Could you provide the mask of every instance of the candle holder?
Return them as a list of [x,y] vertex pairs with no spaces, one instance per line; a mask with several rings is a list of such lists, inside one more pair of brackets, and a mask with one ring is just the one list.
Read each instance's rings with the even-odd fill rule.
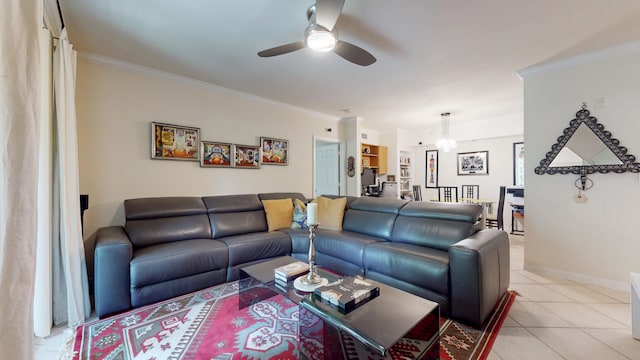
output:
[[294,287],[299,290],[307,292],[310,292],[314,290],[318,287],[328,283],[328,279],[318,276],[317,272],[317,268],[315,263],[316,255],[314,243],[315,237],[315,233],[319,224],[307,224],[309,229],[309,251],[308,255],[309,261],[309,272],[307,275],[298,277],[294,282]]

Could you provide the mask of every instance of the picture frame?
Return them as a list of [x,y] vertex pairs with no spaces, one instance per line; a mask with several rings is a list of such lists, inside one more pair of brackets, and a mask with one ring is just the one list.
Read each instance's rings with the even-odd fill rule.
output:
[[289,151],[289,144],[288,140],[260,136],[260,162],[264,165],[279,165],[284,166],[288,165]]
[[200,157],[200,130],[199,128],[163,123],[151,122],[151,159],[158,159],[183,160],[190,161],[199,161]]
[[233,167],[233,144],[228,143],[205,141],[201,141],[200,167]]
[[438,188],[438,174],[439,154],[439,150],[426,150],[426,162],[425,166],[426,170],[425,177],[425,188]]
[[478,152],[457,153],[457,175],[489,175],[488,151],[476,151]]
[[258,169],[261,167],[260,158],[260,146],[252,145],[239,145],[235,144],[233,147],[233,167],[237,168],[252,169]]
[[524,155],[525,157],[524,148],[524,142],[514,142],[513,145],[513,185],[515,186],[524,187]]

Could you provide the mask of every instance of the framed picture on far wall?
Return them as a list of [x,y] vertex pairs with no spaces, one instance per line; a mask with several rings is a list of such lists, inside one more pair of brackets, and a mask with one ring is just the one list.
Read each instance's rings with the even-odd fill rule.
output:
[[201,167],[232,167],[232,144],[206,141],[201,141],[201,148],[200,163]]
[[233,165],[236,168],[256,169],[260,168],[260,163],[259,159],[260,153],[260,146],[246,145],[233,145],[234,160]]
[[517,142],[513,144],[513,185],[515,186],[524,187],[524,155],[525,157],[524,148],[524,142]]
[[426,167],[425,188],[438,188],[438,150],[426,150]]
[[489,175],[488,166],[488,151],[480,151],[478,152],[458,153],[457,155],[458,175]]
[[271,138],[267,137],[260,137],[260,155],[261,163],[265,165],[288,165],[288,157],[289,151],[288,144],[288,140]]
[[152,159],[161,159],[184,160],[199,161],[199,155],[200,129],[198,128],[151,122],[152,142]]

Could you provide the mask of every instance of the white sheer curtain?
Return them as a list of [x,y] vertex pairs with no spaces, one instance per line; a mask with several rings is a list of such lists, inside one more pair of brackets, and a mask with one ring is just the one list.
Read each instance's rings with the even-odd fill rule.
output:
[[75,326],[84,322],[85,318],[90,316],[90,304],[88,290],[88,281],[81,225],[78,164],[77,131],[75,104],[76,54],[68,40],[66,29],[62,29],[54,54],[53,64],[55,111],[54,123],[55,133],[54,139],[53,236],[53,319],[54,325],[68,322],[69,326]]
[[37,223],[38,135],[38,126],[40,106],[40,70],[39,31],[42,20],[42,2],[37,0],[2,0],[0,4],[0,162],[2,166],[0,181],[0,299],[0,349],[2,358],[13,359],[33,359],[33,302]]
[[[50,332],[52,324],[57,325],[65,323],[72,327],[82,323],[90,314],[90,304],[80,216],[77,136],[75,106],[76,53],[68,39],[66,30],[60,27],[61,22],[55,0],[44,0],[44,20],[52,36],[57,37],[58,41],[53,54],[53,70],[47,73],[53,80],[54,112],[43,117],[43,125],[40,137],[41,155],[38,204],[39,208],[38,232],[38,259],[36,269],[36,279],[37,287],[34,299],[34,331],[37,336],[47,336]],[[48,82],[45,78],[44,89],[45,96]]]

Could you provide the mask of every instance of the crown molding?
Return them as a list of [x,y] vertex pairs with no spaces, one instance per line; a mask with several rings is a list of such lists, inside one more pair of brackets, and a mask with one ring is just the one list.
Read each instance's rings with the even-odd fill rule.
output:
[[78,55],[82,58],[93,63],[112,67],[121,70],[152,77],[175,81],[192,86],[233,95],[247,99],[277,106],[291,110],[305,113],[315,117],[319,117],[334,122],[338,122],[341,118],[312,110],[247,93],[227,88],[203,81],[139,65],[88,52],[79,52]]
[[622,56],[637,52],[640,52],[640,41],[634,41],[628,43],[603,49],[589,53],[568,58],[541,64],[526,68],[519,71],[517,73],[522,79],[559,70],[565,69],[602,60],[610,58]]

